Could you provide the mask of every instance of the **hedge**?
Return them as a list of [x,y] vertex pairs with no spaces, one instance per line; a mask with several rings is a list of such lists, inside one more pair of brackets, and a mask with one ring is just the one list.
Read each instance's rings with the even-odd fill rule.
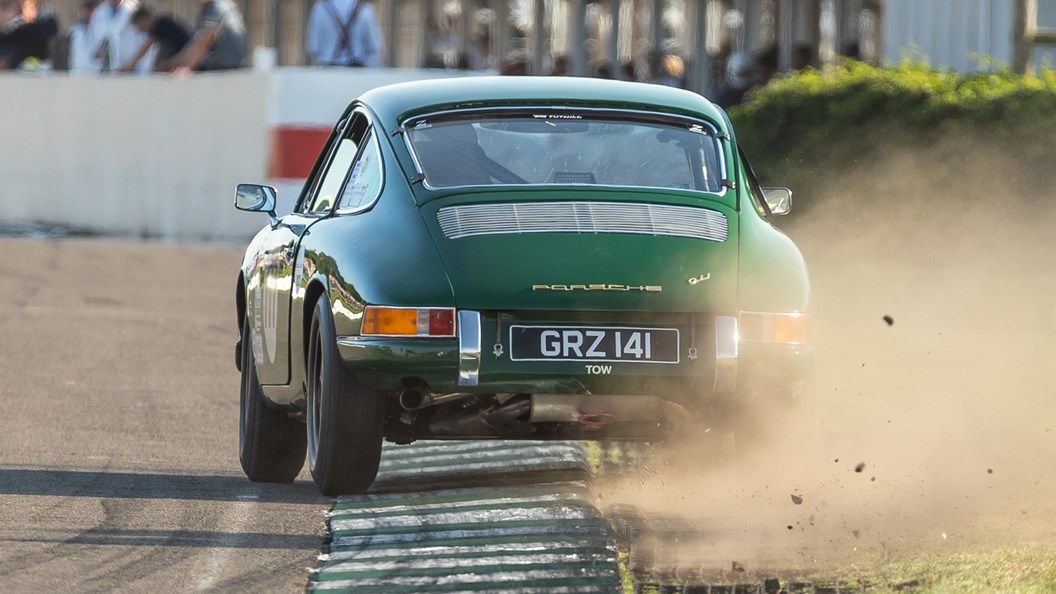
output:
[[937,70],[919,62],[906,62],[894,68],[883,68],[856,61],[846,61],[834,66],[787,75],[753,91],[745,103],[729,111],[739,140],[758,172],[797,177],[795,164],[811,163],[812,174],[820,169],[841,167],[852,156],[857,159],[892,148],[925,147],[955,132],[971,135],[974,141],[1005,147],[1052,170],[1056,167],[1056,70],[1046,69],[1036,76],[1019,76],[1006,69],[968,74]]

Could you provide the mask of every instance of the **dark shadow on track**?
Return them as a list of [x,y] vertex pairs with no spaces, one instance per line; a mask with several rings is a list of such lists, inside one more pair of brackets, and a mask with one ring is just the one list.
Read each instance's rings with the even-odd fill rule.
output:
[[327,503],[331,500],[320,495],[312,482],[301,481],[286,485],[278,484],[252,483],[243,477],[233,476],[140,473],[96,471],[18,469],[0,469],[0,495],[16,495],[113,498],[236,501],[305,504],[317,505]]
[[318,547],[320,540],[318,536],[256,532],[240,532],[236,533],[211,531],[131,529],[100,528],[77,533],[74,537],[66,530],[41,530],[34,537],[3,539],[7,542],[29,542],[111,546],[228,548],[245,549],[301,549]]

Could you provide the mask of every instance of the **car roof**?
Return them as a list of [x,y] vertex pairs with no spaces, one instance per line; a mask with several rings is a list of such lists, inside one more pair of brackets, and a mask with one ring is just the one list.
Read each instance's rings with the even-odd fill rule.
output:
[[460,78],[443,78],[393,84],[375,88],[360,96],[359,101],[370,107],[386,125],[398,125],[413,115],[442,110],[517,105],[565,105],[638,109],[673,113],[709,119],[725,132],[729,132],[720,109],[702,96],[692,92],[663,85],[578,77],[538,76],[473,76]]

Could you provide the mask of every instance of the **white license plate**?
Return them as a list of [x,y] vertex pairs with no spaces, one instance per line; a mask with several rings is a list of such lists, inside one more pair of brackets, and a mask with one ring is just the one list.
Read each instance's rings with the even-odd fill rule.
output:
[[511,325],[510,330],[510,358],[515,361],[588,361],[662,363],[673,364],[679,362],[679,333],[677,329],[663,328]]

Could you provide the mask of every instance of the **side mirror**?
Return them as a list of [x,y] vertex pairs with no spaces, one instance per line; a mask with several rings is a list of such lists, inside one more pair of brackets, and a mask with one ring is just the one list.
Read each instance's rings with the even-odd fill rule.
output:
[[762,188],[763,197],[769,207],[772,214],[777,216],[789,214],[791,207],[792,193],[790,189],[782,187],[769,187],[767,188]]
[[273,187],[255,184],[239,184],[236,189],[234,204],[237,209],[247,211],[273,213],[275,209],[277,198],[277,192]]

